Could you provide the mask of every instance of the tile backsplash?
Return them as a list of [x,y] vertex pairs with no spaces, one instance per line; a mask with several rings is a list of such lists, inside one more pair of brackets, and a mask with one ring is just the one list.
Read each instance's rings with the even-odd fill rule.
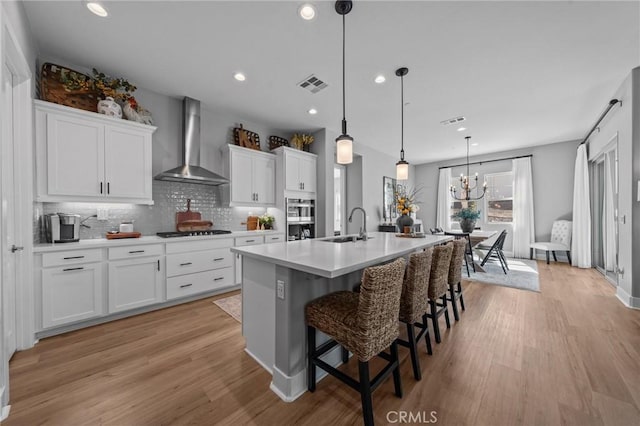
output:
[[191,210],[201,212],[203,220],[212,220],[214,229],[223,229],[235,231],[246,230],[244,223],[249,213],[260,215],[265,212],[265,208],[228,207],[223,201],[225,187],[218,187],[176,182],[153,181],[153,206],[144,205],[104,203],[36,203],[34,207],[34,243],[45,242],[43,219],[43,215],[58,212],[79,214],[83,219],[96,214],[98,208],[108,208],[108,221],[98,221],[96,217],[91,217],[83,222],[91,228],[80,227],[80,239],[104,238],[108,231],[117,230],[122,221],[133,221],[134,230],[146,235],[154,235],[158,232],[175,231],[175,220],[176,212],[186,210],[187,199],[191,199]]

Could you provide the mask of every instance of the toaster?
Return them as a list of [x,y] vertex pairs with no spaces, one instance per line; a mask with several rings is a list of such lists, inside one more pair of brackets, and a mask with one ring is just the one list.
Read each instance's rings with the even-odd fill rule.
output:
[[45,231],[47,242],[54,243],[75,242],[79,241],[80,219],[80,215],[75,214],[57,213],[45,215]]

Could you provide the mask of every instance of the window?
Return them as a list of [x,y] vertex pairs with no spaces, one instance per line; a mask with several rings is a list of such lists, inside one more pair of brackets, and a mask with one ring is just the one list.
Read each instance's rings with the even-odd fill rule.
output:
[[487,183],[487,190],[485,196],[485,211],[486,223],[509,223],[513,221],[513,172],[486,174],[485,179]]

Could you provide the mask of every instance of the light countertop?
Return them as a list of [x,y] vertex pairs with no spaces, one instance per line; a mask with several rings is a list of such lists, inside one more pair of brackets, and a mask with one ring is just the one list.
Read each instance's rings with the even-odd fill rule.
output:
[[370,240],[364,241],[337,243],[325,241],[330,238],[306,240],[231,248],[232,252],[278,265],[324,277],[333,278],[377,264],[403,256],[419,249],[443,243],[454,238],[450,236],[438,235],[427,235],[423,238],[406,238],[398,237],[393,233],[372,232],[368,234]]
[[66,243],[45,243],[35,244],[33,250],[35,253],[42,252],[52,252],[66,250],[76,250],[93,248],[112,247],[166,243],[193,241],[241,237],[259,235],[283,234],[285,231],[277,230],[258,230],[254,231],[233,231],[229,234],[225,234],[187,237],[162,238],[155,235],[151,236],[143,236],[139,238],[131,238],[107,240],[106,238],[90,239],[82,239],[78,242]]

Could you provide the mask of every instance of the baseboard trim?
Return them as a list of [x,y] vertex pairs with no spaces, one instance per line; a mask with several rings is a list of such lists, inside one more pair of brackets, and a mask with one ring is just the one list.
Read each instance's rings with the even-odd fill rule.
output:
[[272,377],[272,381],[269,388],[285,402],[293,402],[307,391],[306,380],[306,368],[293,376],[288,376],[276,367],[274,366],[274,373]]
[[625,307],[633,309],[640,309],[640,298],[631,296],[622,288],[618,285],[616,293],[616,296],[621,302]]
[[8,418],[10,413],[11,405],[5,405],[7,406],[3,406],[0,415],[0,423]]

